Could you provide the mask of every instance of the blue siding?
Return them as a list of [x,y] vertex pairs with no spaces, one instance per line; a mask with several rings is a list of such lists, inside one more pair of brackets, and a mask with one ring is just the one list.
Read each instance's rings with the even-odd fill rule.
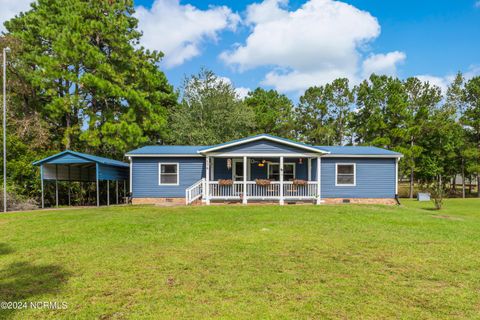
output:
[[[205,176],[205,158],[199,158],[142,158],[132,157],[132,187],[133,197],[138,198],[173,197],[185,197],[185,190],[190,186]],[[179,163],[179,186],[159,186],[159,162],[169,163]]]
[[[393,198],[395,194],[395,159],[373,158],[322,158],[322,198]],[[205,158],[140,158],[134,157],[132,177],[133,197],[184,197],[186,188],[205,176]],[[180,180],[178,186],[158,186],[158,162],[178,162],[180,166]],[[356,186],[350,187],[335,187],[335,163],[356,163]],[[225,158],[215,158],[214,171],[214,179],[231,179],[232,171],[227,169]],[[303,157],[303,164],[298,164],[298,159],[285,158],[285,162],[297,162],[296,171],[298,179],[307,179],[307,159]],[[255,164],[251,164],[251,178],[267,178],[267,166],[262,168]],[[315,180],[316,174],[316,160],[312,159],[311,180]],[[278,158],[265,159],[277,162]]]
[[98,179],[101,180],[128,180],[129,170],[129,168],[125,168],[100,164],[98,166]]
[[[321,178],[322,198],[394,198],[395,194],[395,159],[385,159],[379,158],[375,159],[369,158],[322,158]],[[335,186],[335,167],[336,163],[356,163],[356,186]],[[316,161],[312,161],[313,168],[312,173],[313,177],[316,177]]]
[[261,154],[270,153],[279,153],[287,155],[293,153],[304,153],[309,151],[304,149],[286,145],[271,141],[267,140],[259,140],[235,146],[229,147],[219,150],[219,152],[226,153],[257,153]]

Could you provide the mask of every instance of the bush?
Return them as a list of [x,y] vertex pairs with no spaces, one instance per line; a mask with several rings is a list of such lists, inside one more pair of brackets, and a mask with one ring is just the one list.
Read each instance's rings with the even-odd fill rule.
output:
[[[22,211],[33,210],[38,209],[38,202],[33,199],[20,195],[16,192],[8,189],[7,194],[7,211]],[[0,210],[4,211],[3,210],[4,203],[3,198],[3,189],[0,189],[1,194],[0,195]]]
[[430,182],[432,183],[427,183],[422,185],[422,190],[426,192],[430,193],[431,199],[434,204],[436,210],[438,210],[442,209],[443,205],[443,200],[447,194],[447,191],[444,185],[440,183],[436,182]]

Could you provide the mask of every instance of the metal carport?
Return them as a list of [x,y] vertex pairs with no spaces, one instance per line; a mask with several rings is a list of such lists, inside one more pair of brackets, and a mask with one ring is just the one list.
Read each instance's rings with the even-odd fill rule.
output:
[[[42,207],[44,209],[44,181],[55,181],[55,198],[56,206],[58,206],[58,181],[96,182],[96,194],[97,206],[100,206],[99,181],[107,181],[107,205],[109,205],[110,198],[109,195],[109,181],[116,181],[116,198],[118,204],[118,182],[123,181],[124,189],[129,176],[129,164],[120,161],[67,150],[32,163],[33,165],[40,166],[41,179]],[[69,190],[69,205],[70,203],[70,188]]]

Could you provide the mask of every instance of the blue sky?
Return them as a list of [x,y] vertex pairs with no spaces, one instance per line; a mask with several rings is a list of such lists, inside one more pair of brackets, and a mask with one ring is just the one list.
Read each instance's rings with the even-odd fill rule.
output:
[[[479,73],[480,61],[480,5],[473,0],[447,1],[411,1],[394,1],[354,0],[342,2],[349,4],[362,11],[368,12],[372,16],[377,19],[380,29],[379,35],[367,43],[368,48],[364,54],[385,54],[389,52],[399,51],[405,54],[405,58],[397,64],[394,74],[402,78],[421,75],[438,85],[443,86],[449,81],[449,77],[460,70],[470,76]],[[218,74],[230,78],[236,86],[250,88],[261,86],[269,88],[276,87],[264,83],[265,74],[276,67],[261,65],[242,71],[223,61],[218,57],[221,53],[232,48],[235,43],[245,44],[246,39],[252,33],[252,26],[241,24],[234,30],[220,30],[215,41],[204,39],[199,46],[202,53],[177,66],[167,68],[162,66],[171,82],[178,87],[185,75],[197,72],[202,65],[213,70]],[[247,7],[254,1],[180,1],[181,5],[189,4],[201,10],[208,10],[216,6],[225,6],[245,20]],[[307,2],[291,0],[283,7],[290,12],[294,12]],[[302,89],[295,88],[291,90],[284,88],[280,90],[292,96],[297,95]],[[151,8],[153,0],[136,1],[136,5]],[[318,84],[322,84],[325,80],[319,79]]]
[[[242,94],[258,86],[277,89],[295,99],[309,86],[323,84],[340,76],[348,77],[354,85],[373,72],[397,76],[403,78],[416,75],[445,89],[455,72],[462,71],[468,78],[480,74],[480,0],[401,1],[347,0],[343,1],[325,0],[265,0],[261,1],[135,0],[140,27],[144,32],[143,45],[149,48],[164,51],[165,57],[160,67],[174,86],[178,87],[186,75],[198,72],[201,67],[209,68],[220,76],[230,79]],[[30,0],[3,1],[0,22],[27,8]]]

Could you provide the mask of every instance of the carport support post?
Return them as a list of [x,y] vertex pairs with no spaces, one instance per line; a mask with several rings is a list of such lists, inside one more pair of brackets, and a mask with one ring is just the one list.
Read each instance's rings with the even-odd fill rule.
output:
[[126,184],[126,180],[123,180],[124,192],[124,201],[126,204],[127,200],[126,202],[127,195]]
[[119,204],[118,197],[118,180],[115,180],[116,184],[116,204],[118,205]]
[[68,165],[68,206],[71,206],[71,184],[70,169],[70,165]]
[[55,165],[56,169],[56,173],[55,177],[56,177],[55,181],[56,185],[56,205],[57,209],[59,205],[58,188],[58,165]]
[[97,162],[96,164],[96,190],[97,204],[97,208],[100,204],[99,195],[99,182],[98,169],[99,167]]
[[107,206],[111,205],[110,204],[110,199],[109,184],[109,180],[107,180]]
[[43,165],[40,166],[41,180],[41,204],[43,210],[44,207],[44,187],[43,170]]

